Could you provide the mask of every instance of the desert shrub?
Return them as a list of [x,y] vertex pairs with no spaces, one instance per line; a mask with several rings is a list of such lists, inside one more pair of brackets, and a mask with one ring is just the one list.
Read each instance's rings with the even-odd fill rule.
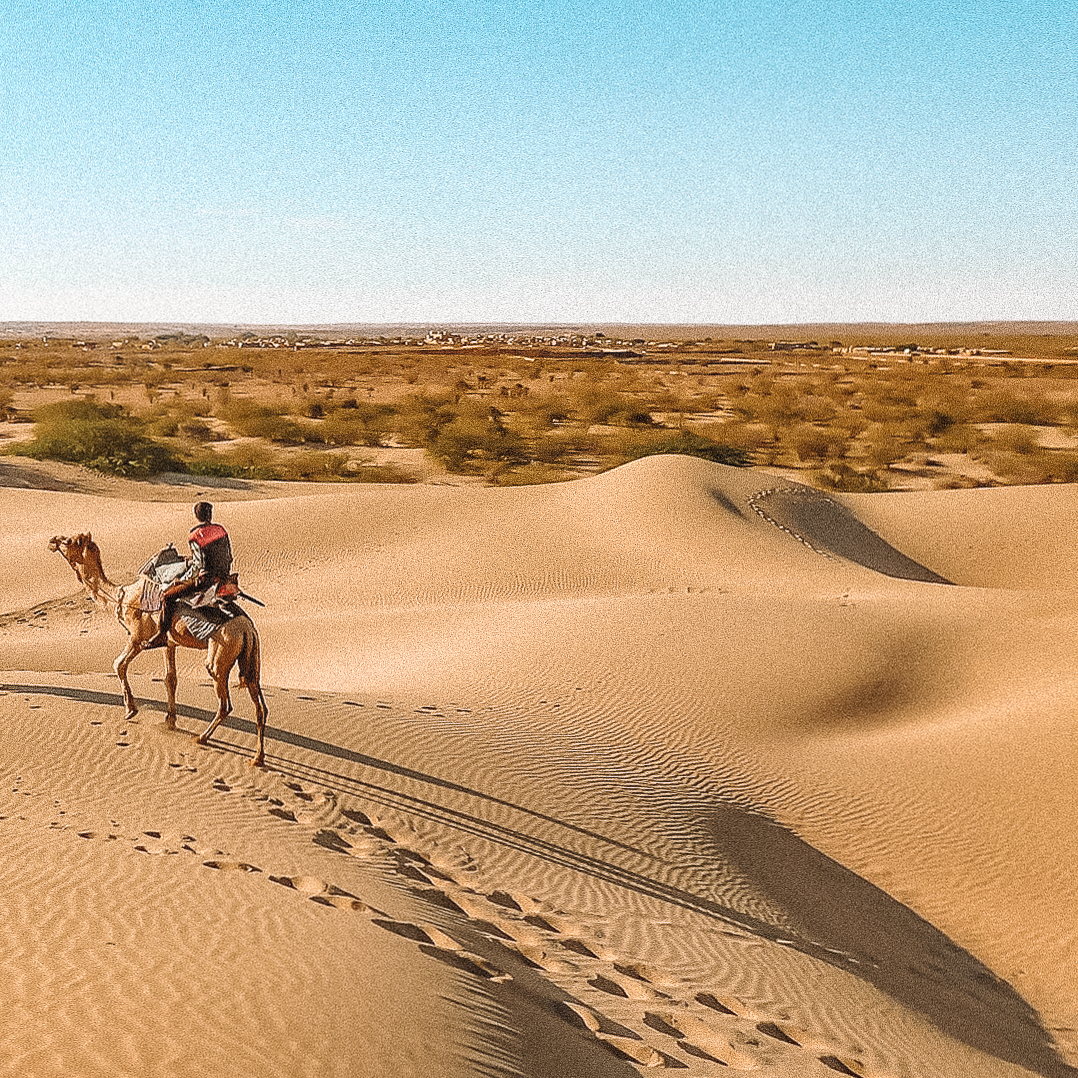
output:
[[568,420],[572,414],[572,404],[568,398],[559,394],[551,394],[544,396],[534,396],[515,401],[516,413],[521,425],[530,431],[539,432],[547,430],[559,423]]
[[445,424],[429,442],[427,450],[451,472],[461,473],[474,470],[474,464],[479,461],[523,462],[528,459],[521,439],[515,432],[509,431],[494,417],[484,419],[474,415],[460,415]]
[[988,446],[993,451],[1016,454],[1032,454],[1038,451],[1038,432],[1036,428],[1021,424],[1009,424],[993,432]]
[[574,412],[585,426],[611,423],[617,414],[631,410],[631,407],[623,396],[614,389],[604,385],[588,382],[578,387],[574,393],[572,403]]
[[915,409],[906,403],[899,403],[885,398],[871,397],[866,397],[862,404],[861,412],[865,420],[874,423],[889,423],[900,422],[907,419],[914,414]]
[[938,435],[931,439],[931,444],[934,451],[948,453],[968,453],[976,450],[983,441],[983,435],[974,427],[963,423],[959,423],[949,427]]
[[321,425],[321,434],[326,444],[339,446],[354,445],[373,447],[384,445],[389,439],[395,414],[393,408],[387,405],[376,405],[365,402],[361,403],[351,400],[332,412]]
[[476,408],[466,409],[465,404],[470,402],[457,402],[453,393],[449,391],[410,393],[397,402],[396,434],[401,443],[408,446],[429,447],[444,426],[463,413],[475,414]]
[[906,455],[908,448],[907,442],[898,434],[883,428],[876,428],[868,433],[863,440],[863,451],[866,461],[875,468],[885,468],[899,461]]
[[835,415],[837,410],[835,402],[828,397],[810,393],[804,395],[797,399],[797,408],[800,419],[807,423],[827,424]]
[[738,418],[766,423],[773,427],[782,427],[800,417],[800,408],[797,391],[788,385],[776,386],[769,392],[762,393],[759,378],[753,385],[753,390],[730,402],[731,409]]
[[695,433],[714,442],[743,450],[751,454],[774,442],[774,433],[770,427],[762,424],[750,424],[734,420],[703,425],[693,428]]
[[183,466],[169,448],[146,435],[143,422],[119,406],[99,403],[91,399],[77,399],[45,406],[35,412],[35,434],[33,439],[18,446],[18,453],[38,459],[49,459],[81,464],[103,473],[128,477],[144,477],[166,471],[182,470]]
[[970,489],[997,486],[997,482],[993,480],[960,474],[940,478],[934,485],[936,489],[945,490]]
[[821,461],[828,457],[842,456],[846,446],[847,440],[843,432],[806,423],[789,428],[781,432],[780,440],[784,446],[793,451],[801,462]]
[[1051,452],[1046,462],[1049,481],[1071,483],[1078,482],[1078,452]]
[[528,445],[527,454],[532,461],[548,464],[552,464],[580,454],[593,453],[595,448],[595,438],[579,428],[559,428],[533,439]]
[[234,430],[242,436],[263,438],[269,441],[287,445],[297,445],[321,441],[321,436],[316,428],[298,423],[295,419],[285,416],[279,407],[258,404],[252,401],[232,399],[216,412]]
[[348,473],[350,459],[346,453],[327,451],[305,451],[278,460],[276,469],[280,478],[288,480],[301,480],[316,481],[339,480]]
[[1047,450],[1037,449],[1033,451],[1016,452],[1004,450],[1000,451],[991,450],[986,452],[979,458],[992,473],[1011,484],[1040,484],[1050,481],[1052,474],[1050,455]]
[[192,417],[179,420],[177,427],[176,434],[181,437],[190,441],[205,442],[216,440],[220,437],[216,431],[201,418]]
[[1008,423],[1038,425],[1053,425],[1060,420],[1059,406],[1042,394],[1017,395],[1010,390],[1004,389],[986,390],[975,397],[972,403],[972,416],[975,422],[994,423]]
[[419,477],[413,473],[392,463],[382,464],[377,464],[364,460],[352,460],[346,470],[339,478],[351,482],[410,484],[419,483]]
[[743,449],[719,443],[692,431],[682,431],[675,433],[656,433],[652,435],[639,435],[622,442],[620,454],[624,461],[638,459],[651,455],[676,454],[697,457],[718,463],[740,467],[749,466],[752,462],[750,454]]
[[890,488],[886,477],[871,469],[856,469],[843,462],[834,462],[815,474],[816,484],[822,488],[838,492],[857,493],[872,493],[886,491]]

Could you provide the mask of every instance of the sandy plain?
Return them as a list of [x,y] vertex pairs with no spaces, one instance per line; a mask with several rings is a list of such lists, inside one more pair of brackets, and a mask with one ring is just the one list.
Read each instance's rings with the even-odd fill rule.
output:
[[[520,488],[258,485],[73,484],[0,486],[5,527],[0,538],[0,865],[0,1075],[60,1076],[625,1076],[664,1068],[691,1075],[941,1078],[1078,1075],[1076,772],[1078,570],[1069,558],[1078,490],[1068,485],[827,497],[771,472],[654,456],[578,482]],[[246,694],[207,748],[193,744],[215,703],[198,652],[181,653],[181,732],[164,730],[161,653],[140,657],[132,680],[143,710],[125,721],[111,665],[125,638],[114,617],[90,604],[48,537],[92,531],[112,579],[124,582],[165,541],[183,542],[197,496],[209,496],[232,535],[245,590],[258,597],[269,720],[266,771],[247,766],[254,742]]]

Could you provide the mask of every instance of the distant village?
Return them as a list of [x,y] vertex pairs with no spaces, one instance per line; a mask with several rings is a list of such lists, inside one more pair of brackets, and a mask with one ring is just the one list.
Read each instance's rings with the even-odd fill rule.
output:
[[212,338],[204,334],[162,333],[148,339],[131,337],[105,342],[44,335],[41,343],[77,347],[90,351],[103,347],[153,351],[163,348],[238,348],[298,350],[311,349],[369,349],[396,348],[491,352],[551,350],[548,355],[576,353],[627,362],[646,363],[664,362],[673,354],[692,353],[694,362],[706,365],[725,363],[766,362],[766,353],[807,353],[875,357],[980,357],[988,359],[1019,358],[1006,349],[928,347],[914,343],[845,345],[840,341],[744,339],[731,341],[631,338],[615,338],[600,332],[520,333],[431,330],[421,336],[412,334],[338,337],[293,332],[264,335],[249,331],[226,339]]

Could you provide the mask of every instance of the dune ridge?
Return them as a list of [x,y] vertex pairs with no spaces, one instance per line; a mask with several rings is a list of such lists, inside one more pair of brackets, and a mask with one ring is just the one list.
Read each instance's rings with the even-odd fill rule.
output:
[[[142,656],[132,680],[144,711],[125,723],[110,662],[124,642],[115,621],[86,605],[66,564],[43,549],[50,535],[92,530],[113,579],[123,580],[166,539],[183,540],[190,491],[173,503],[35,490],[0,490],[12,528],[0,540],[7,572],[0,587],[0,724],[5,744],[1,827],[20,899],[0,931],[14,943],[6,999],[20,1019],[6,1033],[11,1074],[192,1072],[206,1053],[229,1074],[420,1074],[433,1050],[443,1074],[622,1075],[663,1068],[698,1074],[933,1076],[1078,1073],[1078,1005],[1072,985],[1078,891],[1069,868],[1075,668],[1067,633],[1077,613],[1069,576],[1050,572],[1075,496],[1067,487],[831,498],[768,474],[668,456],[568,484],[518,489],[352,488],[222,503],[247,591],[259,597],[269,715],[266,773],[247,769],[253,726],[243,704],[206,749],[162,729],[161,660]],[[180,727],[197,732],[213,703],[198,655],[181,659]],[[59,1029],[46,1023],[51,999],[70,1001]],[[109,1021],[131,1028],[112,1042],[100,1031]]]

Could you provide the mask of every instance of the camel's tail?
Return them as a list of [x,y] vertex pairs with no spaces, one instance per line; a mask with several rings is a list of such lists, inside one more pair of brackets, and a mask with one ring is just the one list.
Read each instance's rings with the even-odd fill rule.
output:
[[238,661],[239,680],[242,687],[258,687],[260,683],[260,644],[258,632],[251,623],[244,633],[243,646]]

